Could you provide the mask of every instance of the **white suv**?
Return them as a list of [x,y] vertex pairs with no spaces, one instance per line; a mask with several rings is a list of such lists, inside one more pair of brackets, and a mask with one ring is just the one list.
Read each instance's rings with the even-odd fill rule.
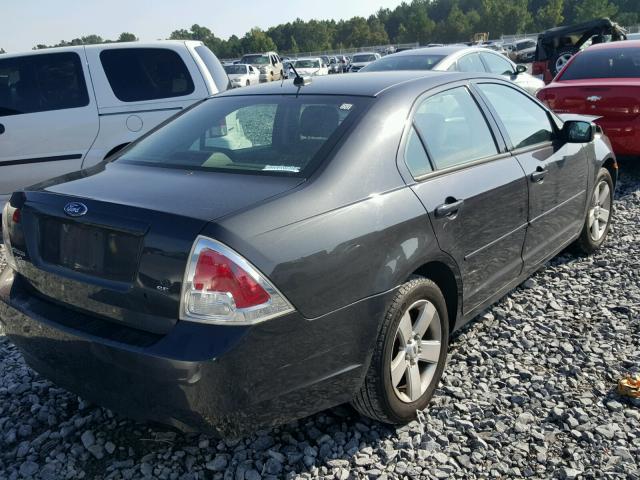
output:
[[128,43],[56,48],[21,54],[7,54],[0,56],[0,209],[13,191],[66,173],[94,166],[174,114],[200,100],[229,88],[229,79],[218,58],[200,41],[163,41],[151,43]]

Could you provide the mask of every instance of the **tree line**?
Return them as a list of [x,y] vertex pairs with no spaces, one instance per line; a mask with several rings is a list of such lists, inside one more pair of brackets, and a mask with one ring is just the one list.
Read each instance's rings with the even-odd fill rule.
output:
[[[640,23],[640,11],[637,0],[411,0],[393,9],[383,8],[366,18],[357,16],[347,20],[297,20],[266,29],[254,28],[241,37],[233,35],[227,39],[218,38],[209,28],[197,24],[188,29],[179,29],[172,32],[168,39],[189,39],[202,41],[221,58],[238,57],[245,53],[274,50],[284,53],[295,53],[400,43],[447,43],[469,41],[475,32],[487,32],[491,38],[498,38],[502,35],[541,31],[559,25],[566,25],[597,18],[608,17],[623,25],[635,25]],[[95,34],[50,46],[59,46],[90,44],[110,42]],[[120,35],[116,42],[138,40],[134,34],[126,32]],[[38,44],[33,49],[48,48],[49,46]]]

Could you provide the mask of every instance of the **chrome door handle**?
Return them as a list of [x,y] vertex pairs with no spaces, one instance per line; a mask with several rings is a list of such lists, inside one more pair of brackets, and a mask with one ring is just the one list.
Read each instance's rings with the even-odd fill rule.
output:
[[536,171],[532,173],[530,177],[532,181],[538,183],[542,181],[547,174],[548,170],[542,167],[537,167]]
[[450,217],[457,213],[462,206],[465,200],[446,199],[453,201],[449,201],[435,208],[435,214],[436,218]]

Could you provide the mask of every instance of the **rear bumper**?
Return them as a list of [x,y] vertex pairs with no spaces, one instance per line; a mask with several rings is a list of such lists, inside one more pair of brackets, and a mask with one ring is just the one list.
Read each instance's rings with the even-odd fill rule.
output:
[[350,400],[361,383],[368,364],[378,325],[392,292],[367,299],[312,321],[307,320],[295,313],[251,327],[210,326],[179,321],[168,335],[153,337],[137,330],[109,332],[110,322],[74,312],[31,294],[22,280],[8,268],[0,276],[0,320],[12,342],[20,349],[29,365],[57,384],[91,401],[136,419],[157,421],[186,430],[205,431],[224,436],[242,435],[257,428],[285,423]]
[[631,121],[627,120],[614,120],[605,118],[601,118],[595,122],[600,125],[611,142],[614,151],[617,156],[640,156],[640,117]]

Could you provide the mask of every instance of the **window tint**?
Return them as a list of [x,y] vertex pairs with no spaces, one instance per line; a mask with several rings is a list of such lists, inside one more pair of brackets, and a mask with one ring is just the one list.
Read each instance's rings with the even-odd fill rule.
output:
[[187,95],[194,91],[194,85],[186,66],[178,54],[172,50],[153,48],[133,48],[129,49],[114,49],[101,51],[100,58],[110,85],[116,97],[123,102],[133,102],[175,97]]
[[485,72],[485,68],[483,64],[480,59],[479,54],[473,53],[464,56],[457,61],[457,71],[464,72]]
[[[218,91],[225,91],[230,87],[229,80],[224,68],[221,64],[218,59],[207,46],[196,46],[195,50],[197,54],[202,60],[213,79]],[[245,70],[246,67],[242,66]]]
[[464,87],[458,87],[435,95],[425,100],[419,107],[415,115],[414,123],[426,145],[431,158],[438,169],[454,166],[497,154],[497,148],[491,132],[482,113],[468,90]]
[[324,147],[329,148],[340,133],[369,100],[362,98],[319,96],[297,96],[245,96],[213,98],[188,111],[138,143],[116,161],[130,162],[176,168],[210,170],[258,174],[305,176],[316,163],[324,158]]
[[501,75],[510,75],[514,73],[514,69],[511,63],[505,58],[503,56],[489,53],[482,53],[481,56],[487,66],[489,72],[494,74]]
[[595,78],[640,78],[640,49],[634,48],[621,48],[616,50],[612,49],[602,50],[588,50],[576,56],[563,74],[560,80],[575,80]]
[[89,99],[79,55],[75,53],[61,53],[34,55],[5,59],[0,59],[0,116],[5,116],[82,107],[88,105]]
[[370,64],[363,68],[362,71],[384,71],[407,70],[430,70],[445,57],[442,55],[433,55],[389,55]]
[[412,127],[405,149],[405,161],[409,170],[414,177],[419,177],[433,171],[425,150],[420,139],[415,130],[415,127]]
[[533,101],[514,89],[503,85],[493,84],[480,84],[479,87],[494,108],[509,136],[514,148],[521,148],[553,140],[554,131],[546,111]]

